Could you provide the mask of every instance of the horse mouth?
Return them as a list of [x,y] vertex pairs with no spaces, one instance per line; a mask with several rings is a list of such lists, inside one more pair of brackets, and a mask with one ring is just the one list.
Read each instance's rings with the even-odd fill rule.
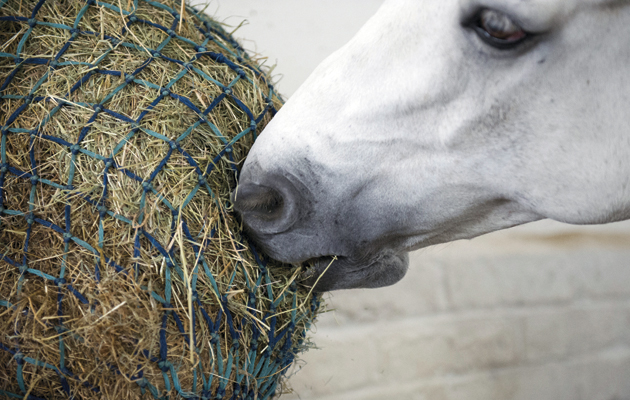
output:
[[406,253],[399,253],[392,251],[384,251],[368,260],[356,261],[348,257],[340,256],[323,256],[312,258],[303,262],[302,267],[306,269],[299,276],[300,283],[311,288],[315,292],[322,292],[341,289],[362,288],[374,288],[388,286],[397,282],[405,275],[408,265],[408,258]]
[[319,256],[307,260],[301,263],[301,265],[304,270],[299,276],[299,281],[306,286],[315,287],[318,282],[332,265],[334,263],[345,257],[338,256]]

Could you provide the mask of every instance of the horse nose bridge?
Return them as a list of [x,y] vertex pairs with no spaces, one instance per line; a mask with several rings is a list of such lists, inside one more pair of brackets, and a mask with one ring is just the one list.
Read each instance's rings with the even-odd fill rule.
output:
[[289,230],[299,220],[301,211],[307,203],[300,192],[292,182],[281,174],[268,174],[262,173],[253,176],[249,173],[247,177],[242,177],[233,195],[234,208],[240,215],[247,228],[255,234],[276,234]]

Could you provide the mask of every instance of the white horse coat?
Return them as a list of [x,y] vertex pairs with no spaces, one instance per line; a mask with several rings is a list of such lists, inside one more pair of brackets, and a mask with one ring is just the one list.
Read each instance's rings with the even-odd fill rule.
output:
[[[286,262],[314,261],[310,280],[319,290],[384,286],[400,280],[407,268],[406,251],[456,239],[467,238],[544,218],[575,224],[594,224],[630,219],[630,1],[618,0],[388,0],[349,43],[325,60],[275,117],[253,147],[241,173],[235,204],[252,236],[273,257]],[[339,257],[322,276],[333,255]]]

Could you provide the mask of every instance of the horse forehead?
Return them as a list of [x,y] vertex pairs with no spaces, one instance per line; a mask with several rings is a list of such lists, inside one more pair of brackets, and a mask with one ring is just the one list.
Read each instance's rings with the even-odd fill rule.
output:
[[[450,3],[457,6],[464,15],[482,8],[490,8],[505,12],[515,17],[520,17],[520,22],[527,22],[532,30],[547,30],[554,22],[572,14],[574,10],[584,7],[595,7],[599,6],[608,7],[622,7],[630,5],[630,0],[453,0],[446,2],[440,2],[409,0],[387,0],[385,4],[398,9],[400,18],[411,20],[416,17],[408,11],[414,9],[421,13],[435,6],[442,8],[446,4]],[[433,21],[440,24],[439,20]]]

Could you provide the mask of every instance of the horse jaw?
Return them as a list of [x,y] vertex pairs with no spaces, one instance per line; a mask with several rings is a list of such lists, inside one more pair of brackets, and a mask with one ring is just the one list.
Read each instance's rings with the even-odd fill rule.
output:
[[[282,174],[306,189],[300,193],[309,210],[287,231],[269,235],[251,232],[273,257],[292,263],[335,254],[344,259],[331,274],[350,277],[325,288],[389,285],[395,279],[366,282],[365,274],[352,280],[353,273],[375,263],[384,256],[462,238],[467,238],[544,218],[579,224],[606,222],[630,218],[630,120],[626,111],[630,106],[630,50],[623,39],[630,36],[630,6],[617,6],[614,11],[601,2],[553,0],[557,8],[537,2],[492,2],[519,16],[528,29],[537,29],[540,35],[522,50],[506,52],[488,48],[470,29],[462,26],[469,8],[467,1],[429,2],[398,0],[387,2],[350,43],[325,60],[271,122],[254,146],[241,174],[241,182],[254,182],[266,175]],[[401,269],[392,267],[398,279]]]

